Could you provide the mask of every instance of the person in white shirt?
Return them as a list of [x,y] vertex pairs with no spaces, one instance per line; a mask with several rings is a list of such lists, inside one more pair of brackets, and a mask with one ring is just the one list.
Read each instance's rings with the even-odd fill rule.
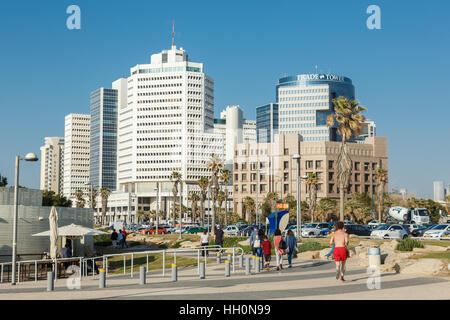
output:
[[[207,230],[204,230],[202,235],[201,236],[201,241],[200,239],[201,246],[207,246],[209,243],[209,238],[207,232]],[[209,254],[208,250],[203,250],[202,251],[202,256],[204,256],[206,251],[206,255],[209,256]]]

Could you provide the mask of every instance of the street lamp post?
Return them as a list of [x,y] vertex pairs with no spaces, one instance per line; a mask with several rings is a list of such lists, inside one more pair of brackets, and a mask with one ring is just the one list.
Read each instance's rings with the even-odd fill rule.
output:
[[155,190],[156,192],[156,234],[158,234],[159,216],[159,184],[157,181]]
[[209,238],[209,231],[210,223],[211,207],[211,191],[209,190],[207,190],[208,196],[208,206],[209,210],[208,219],[208,223],[207,232]]
[[183,187],[182,182],[183,181],[179,180],[180,186],[180,213],[179,215],[180,219],[179,224],[180,228],[179,235],[179,240],[183,239],[182,238],[182,206],[182,195]]
[[11,284],[14,285],[16,284],[16,264],[17,242],[17,234],[18,212],[18,200],[19,178],[19,164],[20,160],[31,161],[38,161],[36,154],[32,153],[28,153],[24,158],[20,158],[20,156],[15,156],[15,171],[14,202],[14,206],[13,229],[13,234],[12,257],[12,277]]
[[297,226],[296,230],[297,234],[297,239],[301,239],[301,208],[300,189],[300,155],[296,153],[293,157],[293,159],[297,161],[297,218],[296,216],[297,222]]

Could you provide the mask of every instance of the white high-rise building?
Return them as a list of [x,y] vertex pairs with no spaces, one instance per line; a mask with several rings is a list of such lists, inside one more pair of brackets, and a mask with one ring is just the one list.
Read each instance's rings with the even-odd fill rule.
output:
[[76,190],[82,190],[85,194],[89,193],[90,189],[88,185],[90,174],[89,170],[90,154],[90,114],[70,114],[65,117],[64,158],[64,183],[63,192],[65,197],[74,200]]
[[63,194],[63,173],[64,151],[64,137],[45,137],[45,144],[40,148],[41,152],[41,162],[40,185],[40,190],[47,190],[55,192],[55,194]]
[[[212,154],[223,155],[223,137],[213,132],[214,122],[214,80],[205,74],[202,63],[191,62],[185,50],[172,45],[171,49],[152,55],[150,64],[138,64],[130,69],[130,76],[126,79],[122,78],[113,83],[113,89],[118,90],[118,133],[117,164],[117,192],[133,193],[138,199],[138,210],[150,210],[150,206],[155,203],[156,185],[159,181],[160,195],[172,201],[171,190],[173,184],[170,179],[172,172],[176,171],[182,174],[184,198],[188,188],[192,191],[196,189],[196,181],[202,177],[211,175],[206,165]],[[165,210],[167,200],[162,199],[160,209]],[[191,184],[187,189],[186,184]]]
[[442,181],[435,181],[433,182],[434,186],[434,201],[439,202],[445,201],[444,200],[444,182]]
[[234,155],[235,145],[242,143],[256,143],[256,120],[247,120],[243,118],[243,110],[237,105],[232,106],[227,106],[220,114],[220,119],[214,119],[214,132],[222,135],[224,140],[223,158],[228,169],[232,170],[232,166]]

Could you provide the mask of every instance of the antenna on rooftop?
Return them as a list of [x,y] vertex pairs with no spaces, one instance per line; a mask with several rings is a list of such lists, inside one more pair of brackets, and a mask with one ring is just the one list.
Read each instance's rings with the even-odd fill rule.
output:
[[175,36],[174,25],[174,21],[172,24],[172,48],[176,47],[175,46],[174,40]]

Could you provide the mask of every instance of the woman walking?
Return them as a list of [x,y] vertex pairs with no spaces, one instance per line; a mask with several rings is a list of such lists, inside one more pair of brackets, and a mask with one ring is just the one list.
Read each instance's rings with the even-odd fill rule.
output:
[[291,268],[292,266],[292,256],[296,254],[297,245],[297,241],[292,230],[288,230],[287,237],[286,236],[287,251],[287,255],[289,266],[287,267]]
[[276,229],[274,234],[274,238],[273,238],[276,257],[277,272],[281,269],[283,269],[282,264],[283,255],[285,255],[287,246],[279,229]]
[[[208,246],[209,242],[209,238],[207,232],[207,230],[204,230],[202,235],[201,236],[201,241],[200,239],[201,245],[202,247],[207,246]],[[206,251],[206,256],[209,256],[209,252],[207,250],[203,250],[202,251],[202,256],[205,256],[205,251]]]

